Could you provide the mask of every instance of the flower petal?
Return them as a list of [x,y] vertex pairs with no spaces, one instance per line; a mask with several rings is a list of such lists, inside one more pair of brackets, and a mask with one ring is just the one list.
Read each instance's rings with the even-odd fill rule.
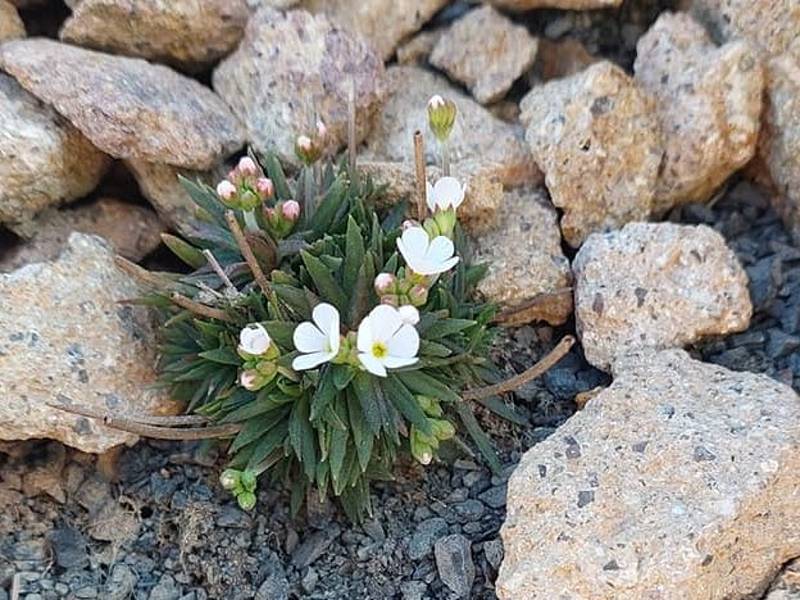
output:
[[426,202],[429,209],[432,213],[436,210],[436,206],[435,189],[430,183],[426,181]]
[[389,357],[406,358],[416,357],[419,348],[420,342],[419,334],[413,326],[409,325],[403,325],[387,343]]
[[368,372],[381,377],[387,377],[387,372],[382,362],[370,354],[366,353],[359,353],[359,359],[361,363]]
[[370,317],[368,316],[364,317],[358,327],[357,340],[357,349],[361,352],[369,352],[373,343],[373,335]]
[[338,310],[328,303],[320,303],[312,310],[312,318],[316,324],[326,337],[329,345],[330,351],[338,352],[340,340],[340,316]]
[[369,316],[373,337],[373,341],[379,341],[388,342],[392,337],[400,328],[403,323],[400,315],[397,309],[390,305],[382,304],[377,306],[370,312]]
[[307,353],[312,352],[319,352],[324,349],[327,337],[311,322],[303,322],[296,327],[293,334],[293,340],[295,348],[301,352]]
[[439,178],[434,187],[434,191],[438,207],[444,209],[451,208],[456,208],[463,202],[464,196],[464,189],[460,183],[456,178],[449,176]]
[[293,360],[292,365],[293,370],[298,371],[311,369],[330,360],[335,356],[330,353],[322,352],[316,352],[308,354],[303,354],[298,356]]
[[408,358],[397,357],[391,356],[387,356],[383,362],[386,368],[396,369],[414,364],[420,360],[416,357]]
[[398,308],[398,311],[402,320],[406,324],[411,325],[415,325],[419,322],[420,318],[419,311],[415,306],[411,305],[403,305]]
[[431,242],[426,255],[427,260],[435,262],[443,262],[454,255],[455,250],[453,242],[448,238],[444,236],[438,236]]

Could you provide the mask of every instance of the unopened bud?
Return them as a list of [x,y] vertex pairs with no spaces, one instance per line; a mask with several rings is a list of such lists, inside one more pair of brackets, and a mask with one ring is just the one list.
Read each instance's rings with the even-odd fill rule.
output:
[[257,479],[255,473],[250,470],[245,470],[241,472],[240,481],[241,486],[245,491],[250,492],[254,492],[256,488],[257,483]]
[[232,200],[237,193],[237,189],[231,182],[226,179],[221,181],[217,186],[216,190],[218,195],[223,202],[228,202]]
[[433,433],[436,438],[441,441],[448,440],[455,436],[455,428],[449,421],[441,419],[431,419],[430,422]]
[[246,176],[256,176],[259,171],[257,166],[253,160],[249,156],[245,156],[240,159],[237,167],[240,173]]
[[400,303],[400,300],[398,296],[394,294],[385,294],[380,298],[381,304],[384,304],[397,307]]
[[283,216],[287,219],[293,222],[299,218],[301,209],[299,203],[294,200],[290,200],[282,203],[281,209]]
[[310,152],[313,148],[313,142],[311,138],[305,135],[302,135],[297,138],[296,146],[297,144],[298,149],[304,152]]
[[237,496],[237,500],[240,507],[244,510],[250,510],[255,507],[256,501],[256,495],[252,492],[242,492]]
[[274,193],[274,187],[272,182],[269,178],[261,177],[256,180],[255,187],[261,198],[265,200],[271,198]]
[[224,489],[231,490],[239,486],[240,482],[240,474],[237,470],[231,469],[225,469],[220,476],[220,483]]
[[252,369],[242,371],[240,375],[239,382],[241,386],[250,391],[254,391],[258,389],[258,385],[260,378],[258,372]]
[[419,284],[414,286],[409,290],[408,295],[409,299],[414,306],[420,306],[424,305],[427,301],[428,297],[428,290],[426,286]]
[[261,202],[261,198],[253,191],[247,188],[240,196],[240,205],[242,210],[250,211],[256,208]]
[[418,223],[412,220],[408,219],[404,220],[406,221],[403,221],[402,226],[401,225],[403,231],[414,227],[418,227],[419,225]]
[[390,273],[381,273],[376,276],[374,283],[374,287],[376,292],[379,296],[390,290],[396,284],[396,279],[394,275]]
[[438,95],[435,95],[429,100],[427,108],[428,112],[429,126],[435,137],[441,142],[446,141],[450,134],[454,125],[457,113],[457,109],[455,103],[451,100],[445,99]]

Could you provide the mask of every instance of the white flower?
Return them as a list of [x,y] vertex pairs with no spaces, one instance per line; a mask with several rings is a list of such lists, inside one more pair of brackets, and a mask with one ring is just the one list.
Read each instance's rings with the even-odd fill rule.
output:
[[422,275],[434,275],[448,271],[459,262],[459,258],[454,256],[455,249],[452,241],[444,236],[439,236],[431,241],[426,231],[421,227],[411,227],[403,232],[401,237],[397,239],[397,247],[411,270]]
[[241,330],[239,338],[239,350],[250,355],[259,356],[265,353],[269,348],[271,344],[271,339],[268,333],[264,327],[257,323],[251,323]]
[[224,200],[229,200],[237,193],[237,189],[231,182],[226,179],[219,182],[216,189],[218,196]]
[[404,323],[412,326],[417,324],[420,319],[419,312],[415,306],[411,305],[403,305],[398,308],[398,311],[403,322]]
[[366,370],[375,375],[383,377],[387,376],[386,368],[398,368],[414,364],[418,359],[416,355],[419,349],[420,340],[416,329],[411,325],[404,323],[399,310],[391,305],[378,305],[366,316],[358,327],[357,344],[359,355],[359,360]]
[[427,105],[429,109],[437,109],[445,105],[445,102],[441,95],[436,94],[432,96],[429,100]]
[[426,193],[427,205],[431,212],[435,212],[438,210],[446,210],[449,208],[457,209],[464,200],[466,188],[454,177],[446,176],[438,179],[433,186],[426,181]]
[[313,322],[303,322],[294,330],[293,339],[295,348],[302,353],[293,360],[292,367],[296,371],[310,369],[331,360],[338,354],[340,347],[340,316],[336,308],[326,303],[320,303],[312,311]]

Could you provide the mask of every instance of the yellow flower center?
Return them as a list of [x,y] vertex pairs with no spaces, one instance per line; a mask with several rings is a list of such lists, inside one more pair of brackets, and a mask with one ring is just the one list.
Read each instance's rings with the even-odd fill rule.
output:
[[374,342],[372,348],[372,352],[373,356],[380,359],[386,357],[388,353],[388,348],[384,343],[380,342]]

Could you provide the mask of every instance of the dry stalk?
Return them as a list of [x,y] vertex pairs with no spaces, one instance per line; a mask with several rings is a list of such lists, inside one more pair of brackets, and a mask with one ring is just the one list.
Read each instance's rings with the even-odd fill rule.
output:
[[229,228],[234,237],[242,255],[251,271],[257,283],[265,296],[270,296],[271,292],[271,286],[259,264],[254,253],[247,240],[233,212],[229,210],[225,215]]
[[415,171],[417,214],[419,222],[422,223],[426,216],[426,169],[424,151],[424,140],[421,131],[417,130],[414,134],[414,149]]
[[176,292],[170,293],[170,300],[178,306],[200,316],[227,322],[233,321],[223,310],[211,307],[193,300]]

